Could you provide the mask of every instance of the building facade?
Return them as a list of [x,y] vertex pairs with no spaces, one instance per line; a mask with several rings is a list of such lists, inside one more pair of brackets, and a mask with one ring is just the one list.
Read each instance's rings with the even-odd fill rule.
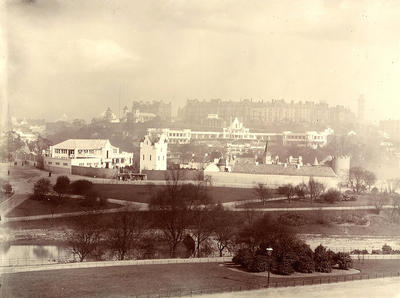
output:
[[133,165],[133,153],[123,152],[118,147],[112,146],[109,140],[103,139],[70,139],[50,147],[46,157],[45,164],[49,165],[50,161],[52,166],[56,166],[57,160],[58,160],[59,165],[66,163],[66,160],[69,160],[71,166],[91,167],[98,168],[118,168]]
[[160,117],[161,120],[169,121],[171,120],[172,112],[172,108],[171,103],[165,103],[162,101],[154,101],[150,102],[138,101],[133,101],[132,106],[131,112],[135,115],[136,111],[140,111],[140,113],[147,114],[153,114],[156,116]]
[[261,101],[246,100],[236,101],[225,101],[218,99],[214,99],[208,101],[188,100],[185,106],[179,110],[178,115],[181,120],[191,123],[200,123],[205,122],[209,114],[217,114],[220,119],[229,122],[236,117],[249,124],[262,124],[287,121],[292,122],[319,123],[334,123],[338,121],[352,123],[355,119],[354,114],[348,109],[343,106],[337,106],[331,107],[327,104],[322,102],[318,103],[309,101],[303,102],[287,102],[283,100]]
[[165,134],[153,135],[148,134],[144,138],[140,143],[140,173],[144,170],[167,170],[167,157],[168,143],[167,138]]
[[333,130],[329,129],[322,132],[318,132],[314,131],[310,132],[300,133],[285,132],[281,133],[273,133],[253,132],[248,128],[246,128],[238,118],[234,118],[230,126],[223,128],[218,131],[199,131],[188,129],[174,129],[164,128],[160,129],[156,128],[152,128],[148,129],[148,134],[152,135],[165,134],[170,144],[188,144],[194,141],[200,142],[203,141],[210,141],[214,140],[219,141],[261,141],[263,142],[268,141],[272,144],[295,145],[301,145],[316,148],[325,146],[327,143],[329,135],[333,134]]

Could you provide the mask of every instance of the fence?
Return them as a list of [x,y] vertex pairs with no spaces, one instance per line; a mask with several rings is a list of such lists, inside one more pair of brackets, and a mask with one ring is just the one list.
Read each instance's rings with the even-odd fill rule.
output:
[[326,277],[315,277],[295,278],[284,281],[271,281],[269,285],[265,284],[255,284],[216,288],[206,289],[182,289],[171,291],[162,291],[137,295],[133,294],[136,298],[147,297],[178,297],[198,295],[245,291],[263,289],[283,287],[291,287],[311,285],[327,284],[351,281],[376,279],[379,278],[400,277],[400,272],[391,272],[387,273],[361,274],[345,275],[341,275]]

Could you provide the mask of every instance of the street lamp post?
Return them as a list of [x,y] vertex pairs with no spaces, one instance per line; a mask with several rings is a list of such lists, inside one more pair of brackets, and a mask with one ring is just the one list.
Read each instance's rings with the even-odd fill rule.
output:
[[268,276],[268,281],[267,286],[269,289],[270,283],[270,276],[271,266],[272,260],[271,260],[273,248],[268,247],[267,249],[266,247],[266,251],[269,261]]

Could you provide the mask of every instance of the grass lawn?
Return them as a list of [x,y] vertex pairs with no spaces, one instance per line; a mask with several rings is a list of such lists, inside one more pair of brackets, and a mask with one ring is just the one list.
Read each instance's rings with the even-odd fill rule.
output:
[[[78,269],[57,270],[8,274],[2,276],[2,285],[1,289],[3,297],[86,297],[90,296],[103,297],[130,296],[152,294],[166,294],[179,295],[179,291],[183,291],[188,294],[190,290],[226,291],[232,288],[234,290],[256,288],[260,286],[266,286],[266,277],[247,273],[235,271],[216,263],[199,264],[182,264],[148,265]],[[360,270],[364,276],[386,273],[386,276],[399,271],[400,265],[400,260],[369,260],[362,263],[355,263],[355,268]],[[312,283],[309,278],[299,277],[295,279],[284,278],[284,283],[301,284],[304,279],[306,283]],[[283,282],[278,278],[271,278],[272,286],[276,282]],[[353,279],[359,279],[361,274],[357,274]],[[320,279],[314,278],[314,284]],[[328,282],[326,277],[321,282]]]
[[[151,193],[149,185],[134,185],[98,184],[94,184],[93,188],[103,195],[108,198],[118,199],[145,203],[149,203],[151,197]],[[255,199],[254,190],[251,188],[244,188],[222,187],[210,187],[209,190],[209,194],[211,195],[215,202],[219,202],[223,203],[225,202],[245,200],[251,199]],[[162,190],[164,186],[158,185],[153,185],[155,191]]]
[[[369,194],[365,194],[358,196],[357,201],[342,201],[334,203],[329,203],[321,201],[315,201],[311,203],[309,199],[301,200],[296,199],[289,202],[288,200],[272,201],[268,201],[264,204],[261,202],[250,203],[246,203],[242,205],[237,205],[237,208],[287,208],[310,207],[327,207],[362,206],[375,206],[377,199],[373,195]],[[383,201],[383,204],[390,204],[392,203],[391,199],[387,199]]]
[[101,206],[99,205],[91,207],[82,206],[82,199],[71,198],[65,197],[63,203],[54,208],[54,204],[53,206],[49,201],[41,201],[30,199],[25,200],[24,202],[12,210],[7,214],[7,217],[17,217],[39,215],[57,213],[64,213],[82,211],[97,210],[102,209],[117,208],[121,206],[117,204],[108,203],[108,202]]

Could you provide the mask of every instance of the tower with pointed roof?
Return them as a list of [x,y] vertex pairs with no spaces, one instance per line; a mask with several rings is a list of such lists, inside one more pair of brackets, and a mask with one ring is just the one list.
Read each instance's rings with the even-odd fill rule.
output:
[[270,164],[274,163],[272,161],[272,157],[270,152],[269,151],[268,144],[269,146],[269,142],[267,139],[263,155],[263,163],[266,164]]

